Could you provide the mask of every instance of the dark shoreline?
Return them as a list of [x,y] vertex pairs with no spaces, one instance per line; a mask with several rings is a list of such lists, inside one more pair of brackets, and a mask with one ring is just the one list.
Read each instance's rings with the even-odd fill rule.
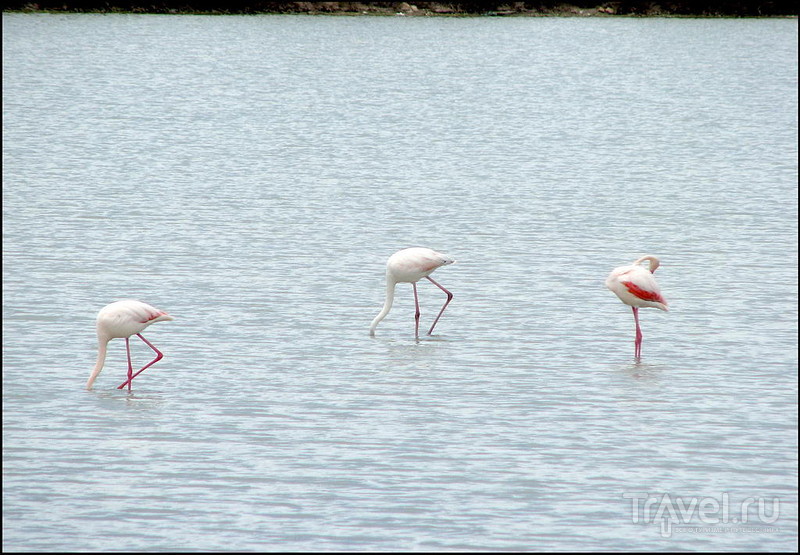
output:
[[481,2],[370,2],[264,2],[240,0],[217,2],[211,0],[113,1],[84,0],[64,1],[42,0],[38,1],[3,1],[3,12],[92,13],[137,13],[214,15],[273,14],[410,16],[492,16],[513,17],[580,16],[735,17],[798,17],[798,0],[665,0],[661,1],[629,0],[608,1],[590,0],[491,3]]

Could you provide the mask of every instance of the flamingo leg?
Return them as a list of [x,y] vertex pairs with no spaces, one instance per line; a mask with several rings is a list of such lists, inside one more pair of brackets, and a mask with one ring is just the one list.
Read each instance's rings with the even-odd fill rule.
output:
[[415,337],[418,338],[419,336],[419,321],[421,313],[420,310],[417,291],[416,282],[412,282],[413,289],[415,302]]
[[448,290],[431,278],[426,276],[428,280],[438,287],[447,294],[447,299],[433,323],[427,335],[431,335],[434,328],[445,309],[451,301],[454,295]]
[[[127,382],[129,391],[131,388],[131,383],[133,371],[132,366],[129,337],[125,337],[126,345],[127,356],[128,366],[128,380]],[[122,389],[122,386],[118,387]]]
[[635,347],[635,358],[638,359],[641,357],[642,334],[639,322],[638,313],[638,307],[632,307],[634,317],[636,326]]
[[129,376],[127,381],[120,385],[117,389],[121,389],[127,384],[130,391],[132,379],[139,375],[142,372],[163,358],[163,353],[158,350],[155,346],[141,335],[137,333],[136,335],[146,343],[156,354],[156,358],[136,372],[137,373],[131,375],[132,369],[130,362],[130,353],[129,356]]

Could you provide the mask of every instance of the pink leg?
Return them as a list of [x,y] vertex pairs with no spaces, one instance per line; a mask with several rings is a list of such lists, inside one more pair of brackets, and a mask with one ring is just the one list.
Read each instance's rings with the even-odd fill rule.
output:
[[427,277],[428,280],[438,287],[447,294],[447,299],[433,323],[428,333],[430,336],[434,328],[445,309],[451,301],[453,297],[453,294],[431,278]]
[[127,384],[130,391],[132,379],[139,375],[142,372],[163,358],[163,354],[151,343],[140,334],[135,334],[149,346],[153,349],[156,354],[156,358],[136,372],[137,373],[131,375],[132,369],[130,362],[130,354],[129,357],[129,376],[128,380],[119,386],[118,385],[118,389],[121,389]]
[[413,288],[415,303],[415,337],[418,339],[419,335],[418,331],[419,329],[420,309],[418,299],[418,295],[415,281],[411,283]]
[[632,307],[633,312],[636,325],[635,350],[635,358],[639,359],[641,356],[642,332],[641,331],[638,316],[638,307]]
[[128,365],[128,388],[130,391],[131,387],[130,381],[132,380],[132,375],[133,373],[131,356],[129,340],[129,336],[125,338],[126,344],[127,357]]

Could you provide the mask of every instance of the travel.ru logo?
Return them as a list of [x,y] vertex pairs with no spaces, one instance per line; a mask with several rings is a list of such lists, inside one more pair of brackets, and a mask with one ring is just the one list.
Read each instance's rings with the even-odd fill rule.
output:
[[719,497],[677,496],[673,498],[670,494],[652,494],[644,492],[624,492],[621,497],[631,500],[631,516],[633,524],[659,524],[661,537],[671,537],[673,532],[686,532],[690,533],[707,532],[774,532],[779,528],[764,526],[775,523],[779,519],[780,501],[777,497],[772,499],[748,497],[737,503],[732,503],[728,492],[722,493]]

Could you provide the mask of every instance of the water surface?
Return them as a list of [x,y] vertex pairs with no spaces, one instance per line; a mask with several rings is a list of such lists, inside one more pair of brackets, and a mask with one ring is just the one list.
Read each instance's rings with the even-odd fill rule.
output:
[[[633,550],[797,550],[797,21],[788,19],[362,18],[3,14],[3,245],[4,551]],[[397,248],[430,246],[458,259],[433,276],[456,295],[431,337],[414,338],[412,288],[400,285],[393,310],[370,339],[368,326],[384,302],[384,262]],[[94,319],[101,306],[121,298],[138,298],[176,316],[145,331],[166,357],[135,380],[132,393],[115,389],[125,379],[125,342],[116,339],[93,392],[82,389],[96,357]],[[657,276],[671,311],[642,310],[643,358],[633,361],[633,315],[602,283],[611,269],[648,253],[662,259]],[[445,301],[442,292],[427,282],[419,285],[424,330]],[[152,353],[136,339],[132,356],[141,367]],[[669,513],[679,498],[689,513]]]

